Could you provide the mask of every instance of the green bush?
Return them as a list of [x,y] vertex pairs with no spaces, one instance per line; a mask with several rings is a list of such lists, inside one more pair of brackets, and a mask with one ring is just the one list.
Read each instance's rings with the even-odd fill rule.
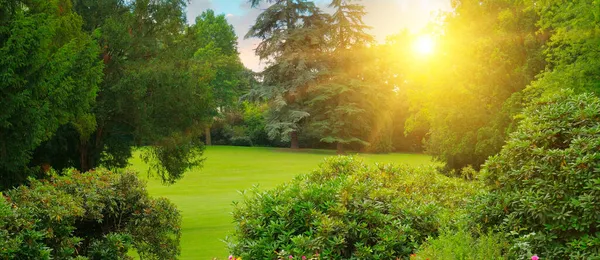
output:
[[253,145],[266,146],[271,146],[277,143],[269,139],[265,127],[266,127],[265,112],[268,108],[266,104],[258,104],[247,102],[243,102],[243,122],[246,129],[246,134],[252,141]]
[[253,146],[252,140],[247,136],[237,136],[231,138],[231,144],[234,146]]
[[240,256],[244,259],[275,259],[277,254],[283,251],[295,256],[312,256],[318,253],[324,259],[394,259],[398,257],[407,257],[426,237],[435,235],[441,225],[461,208],[468,197],[480,191],[478,184],[448,177],[437,173],[434,168],[413,168],[389,165],[370,167],[352,157],[332,157],[311,174],[298,176],[293,181],[268,191],[262,191],[257,188],[246,194],[242,203],[236,204],[233,215],[236,223],[236,230],[233,240],[229,240],[229,247],[233,255]]
[[0,259],[66,259],[74,257],[86,257],[92,259],[125,259],[130,248],[134,249],[145,259],[173,259],[179,254],[180,226],[181,218],[174,205],[164,199],[151,199],[145,189],[145,184],[138,179],[135,173],[129,172],[115,174],[105,170],[98,170],[84,173],[69,170],[62,176],[53,176],[47,180],[31,180],[29,186],[23,186],[7,191],[0,199]]
[[129,259],[133,259],[127,256],[127,252],[129,248],[131,248],[133,242],[131,236],[126,234],[111,233],[106,235],[104,239],[94,241],[90,246],[88,256],[90,259],[99,260],[112,260]]
[[491,260],[508,259],[504,255],[509,247],[508,243],[502,233],[479,233],[475,237],[469,231],[462,229],[454,230],[448,229],[442,231],[439,237],[431,239],[422,245],[417,253],[413,255],[411,259],[418,260],[423,260],[427,259],[434,260],[475,260],[486,259]]
[[473,209],[477,222],[485,223],[489,226],[500,225],[503,231],[516,237],[511,252],[514,256],[536,253],[543,259],[588,259],[600,256],[600,99],[590,94],[574,95],[569,91],[564,91],[559,94],[541,99],[524,111],[520,124],[500,153],[487,161],[482,171],[483,178],[492,188],[490,194],[481,198],[481,203]]

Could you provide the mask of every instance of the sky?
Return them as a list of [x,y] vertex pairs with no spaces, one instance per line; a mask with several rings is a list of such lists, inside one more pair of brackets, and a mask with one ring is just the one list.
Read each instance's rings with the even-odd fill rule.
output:
[[[367,14],[364,18],[364,22],[369,26],[373,27],[370,33],[374,35],[378,41],[383,42],[388,35],[397,33],[403,29],[408,29],[415,32],[425,26],[431,18],[434,12],[440,10],[450,10],[450,0],[363,0],[358,2],[365,6]],[[260,41],[257,39],[244,39],[245,34],[254,23],[257,17],[266,7],[251,8],[247,0],[190,0],[187,9],[187,20],[191,23],[195,22],[195,17],[201,14],[205,9],[212,9],[218,14],[225,14],[229,23],[232,24],[238,37],[238,49],[241,59],[245,66],[257,72],[262,70],[265,64],[260,62],[259,58],[254,55],[254,50]],[[316,4],[325,10],[330,1],[328,0],[315,0]]]

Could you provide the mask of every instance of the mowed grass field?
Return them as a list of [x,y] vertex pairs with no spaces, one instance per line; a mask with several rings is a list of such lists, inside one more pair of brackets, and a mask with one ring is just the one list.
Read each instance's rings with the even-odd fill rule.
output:
[[[148,191],[153,196],[166,197],[176,204],[182,215],[183,221],[181,246],[182,250],[181,259],[226,259],[229,254],[223,239],[232,232],[234,224],[231,214],[233,201],[238,201],[242,198],[238,191],[248,189],[257,184],[260,188],[268,189],[290,180],[298,174],[308,173],[315,168],[328,156],[335,156],[335,151],[323,150],[305,150],[293,151],[288,149],[248,147],[212,146],[206,148],[204,167],[186,173],[184,177],[174,185],[164,186],[158,180],[153,178],[148,181]],[[428,164],[432,161],[429,156],[418,154],[359,154],[368,163],[392,163],[414,165]],[[130,168],[139,171],[142,176],[146,176],[147,168],[137,153],[132,159]]]

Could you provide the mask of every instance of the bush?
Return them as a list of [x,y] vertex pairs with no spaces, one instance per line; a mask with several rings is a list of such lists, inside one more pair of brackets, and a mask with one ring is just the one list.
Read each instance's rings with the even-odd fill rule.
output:
[[427,259],[434,260],[474,260],[487,259],[491,260],[508,259],[504,256],[509,246],[503,234],[499,233],[479,233],[477,237],[473,236],[469,231],[462,229],[457,230],[446,230],[442,231],[439,237],[429,240],[421,246],[418,252],[411,257],[411,260],[423,260]]
[[173,259],[179,254],[180,226],[181,218],[174,205],[164,199],[151,199],[145,189],[145,184],[138,179],[135,173],[129,172],[115,174],[105,170],[85,172],[67,171],[64,176],[53,176],[48,180],[31,180],[30,186],[23,186],[7,191],[0,199],[0,259],[65,259],[75,257],[86,257],[90,259],[127,259],[127,253],[132,247],[145,259]]
[[246,129],[245,135],[249,137],[254,145],[265,146],[271,146],[277,143],[269,139],[265,127],[266,127],[265,112],[269,107],[265,104],[258,104],[247,102],[243,102],[243,122]]
[[293,181],[269,191],[260,191],[257,187],[246,195],[242,203],[236,204],[233,215],[237,225],[233,240],[229,242],[229,247],[233,254],[244,259],[274,259],[278,253],[283,251],[296,256],[312,256],[318,253],[322,259],[394,259],[398,257],[407,257],[426,237],[435,235],[443,222],[463,205],[467,198],[480,190],[477,184],[450,178],[437,173],[433,168],[414,168],[393,166],[389,165],[370,167],[351,157],[334,157],[328,160],[317,170],[310,174],[296,177]]
[[502,224],[502,230],[515,236],[515,246],[510,250],[514,256],[534,253],[545,259],[587,259],[600,256],[600,192],[600,100],[591,94],[575,95],[566,90],[559,94],[539,100],[524,111],[520,124],[500,153],[487,161],[482,171],[483,178],[493,188],[489,195],[482,197],[479,207],[475,210],[476,220],[491,226]]
[[231,144],[234,146],[252,146],[253,144],[251,139],[247,136],[237,136],[231,138]]

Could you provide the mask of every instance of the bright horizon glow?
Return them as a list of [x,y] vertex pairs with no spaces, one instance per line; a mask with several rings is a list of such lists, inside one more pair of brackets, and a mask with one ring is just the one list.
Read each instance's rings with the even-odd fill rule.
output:
[[413,44],[413,49],[416,54],[423,56],[428,56],[433,54],[435,49],[435,41],[433,37],[431,35],[427,34],[422,34],[424,35],[419,35],[415,40]]

